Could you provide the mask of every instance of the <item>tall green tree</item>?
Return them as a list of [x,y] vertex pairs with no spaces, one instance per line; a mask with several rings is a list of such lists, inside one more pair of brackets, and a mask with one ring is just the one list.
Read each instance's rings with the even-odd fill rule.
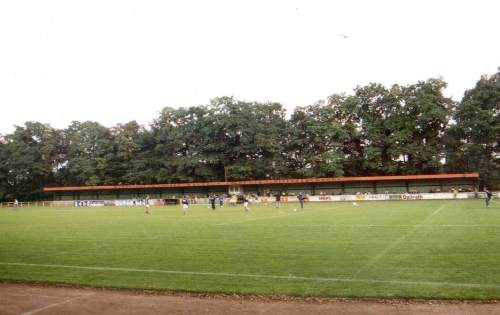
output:
[[390,90],[379,84],[372,83],[366,86],[356,88],[353,95],[341,95],[335,94],[328,98],[328,104],[332,109],[334,115],[345,135],[342,142],[342,146],[344,171],[347,176],[389,174],[396,174],[400,172],[400,160],[401,152],[398,147],[401,139],[401,88],[395,84]]
[[0,135],[0,203],[1,201],[5,201],[7,200],[8,192],[8,181],[7,183],[9,171],[8,173],[7,163],[6,165],[5,161],[7,161],[7,153],[6,142],[4,136]]
[[157,181],[162,182],[178,182],[207,181],[215,178],[215,173],[203,153],[204,138],[203,137],[203,130],[206,124],[206,119],[208,112],[205,106],[197,106],[195,107],[174,109],[166,107],[162,110],[158,119],[154,122],[152,131],[155,142],[154,152],[153,156],[158,169],[157,174]]
[[356,88],[353,95],[332,95],[328,100],[328,106],[332,107],[334,115],[347,135],[342,145],[344,170],[346,175],[410,174],[427,173],[432,173],[441,171],[444,154],[444,136],[454,104],[452,100],[443,96],[442,92],[447,83],[439,79],[431,79],[412,85],[404,86],[394,85],[389,89],[379,84],[373,83],[363,87]]
[[357,113],[359,117],[359,126],[361,134],[363,153],[363,173],[367,175],[390,174],[394,174],[398,172],[398,163],[399,153],[397,149],[399,131],[400,127],[400,116],[399,87],[395,86],[390,90],[379,84],[371,84],[364,87],[358,87],[355,91],[353,102],[356,107]]
[[343,133],[342,140],[340,144],[341,160],[343,172],[344,176],[355,176],[362,175],[364,171],[364,140],[361,126],[362,118],[359,113],[360,111],[359,107],[360,102],[355,96],[343,94],[334,94],[327,99],[327,104],[332,110],[335,121],[341,126]]
[[139,167],[141,163],[141,151],[142,147],[141,142],[146,130],[135,121],[131,121],[124,124],[119,124],[111,128],[110,131],[114,147],[114,153],[108,163],[108,172],[114,183],[128,184],[142,182],[140,176]]
[[110,130],[96,122],[87,121],[83,122],[73,121],[68,128],[64,130],[65,150],[66,154],[65,159],[58,173],[62,182],[67,185],[93,185],[112,184],[116,182],[116,177],[112,175],[115,169],[112,165],[113,159],[115,155],[115,145]]
[[456,104],[451,99],[444,96],[443,91],[446,87],[446,82],[440,79],[430,79],[402,88],[402,107],[400,139],[399,145],[403,154],[404,164],[403,172],[408,174],[431,173],[438,173],[443,171],[445,158],[445,137],[452,114]]
[[500,72],[490,76],[483,76],[458,105],[442,94],[446,84],[442,79],[431,79],[406,86],[394,85],[389,88],[374,83],[356,88],[352,94],[334,94],[325,101],[297,108],[287,121],[284,106],[278,103],[244,102],[231,97],[217,97],[207,105],[175,109],[166,107],[147,129],[134,121],[107,128],[95,122],[73,122],[64,131],[36,122],[28,122],[11,133],[0,138],[0,200],[41,198],[41,188],[48,185],[88,185],[257,179],[273,178],[407,174],[432,173],[444,171],[479,171],[486,186],[500,187],[500,117]]
[[448,167],[450,170],[471,171],[479,171],[481,179],[484,185],[496,188],[500,188],[500,71],[495,74],[490,76],[482,76],[473,89],[467,90],[453,117],[455,122],[448,134],[450,139],[448,149]]
[[335,116],[335,112],[331,106],[326,106],[321,102],[314,105],[296,108],[289,121],[289,138],[286,148],[289,155],[289,166],[291,175],[295,177],[329,177],[342,176],[344,172],[342,163],[343,159],[342,144],[348,139],[348,133],[343,128]]
[[62,136],[60,132],[49,125],[36,122],[26,122],[24,126],[17,126],[13,133],[5,137],[2,153],[3,167],[3,172],[6,179],[5,197],[9,199],[17,198],[23,200],[29,200],[43,198],[42,188],[45,186],[55,182],[55,175],[59,167],[62,160]]
[[280,177],[285,171],[285,164],[283,143],[286,129],[285,110],[280,103],[263,103],[238,101],[231,97],[223,97],[212,100],[208,108],[209,112],[202,131],[204,141],[203,150],[208,162],[215,170],[218,178],[230,180],[267,178]]

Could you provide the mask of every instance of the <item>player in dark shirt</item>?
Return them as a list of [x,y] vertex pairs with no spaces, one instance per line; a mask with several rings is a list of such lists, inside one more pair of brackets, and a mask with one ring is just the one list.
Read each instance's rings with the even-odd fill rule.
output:
[[185,195],[181,201],[183,212],[184,215],[188,214],[187,213],[187,211],[189,207],[189,202],[186,196]]
[[485,189],[486,197],[485,201],[486,203],[486,207],[490,207],[490,202],[492,198],[492,192],[487,189]]
[[278,208],[280,207],[281,196],[281,192],[279,192],[274,195],[275,199],[275,203],[277,209]]
[[215,209],[216,196],[213,194],[211,194],[209,198],[209,199],[211,206],[212,210],[216,210]]
[[305,208],[304,207],[304,203],[305,197],[303,193],[302,192],[297,195],[299,196],[297,196],[300,203],[301,209]]

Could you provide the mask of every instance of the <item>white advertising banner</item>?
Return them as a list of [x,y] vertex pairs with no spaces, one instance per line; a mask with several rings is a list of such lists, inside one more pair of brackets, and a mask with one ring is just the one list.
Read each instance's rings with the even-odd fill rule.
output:
[[[486,194],[482,193],[432,193],[410,194],[371,194],[349,195],[322,195],[306,196],[306,201],[311,202],[329,202],[352,201],[373,201],[396,200],[437,200],[456,199],[479,198],[484,198]],[[125,200],[92,200],[64,201],[58,201],[62,204],[69,204],[73,203],[75,207],[89,207],[112,206],[145,206],[145,199],[127,199]],[[297,196],[281,196],[281,202],[285,203],[290,202],[298,202]],[[193,204],[208,204],[208,198],[197,198],[189,202]],[[165,199],[150,199],[150,205],[165,205]],[[262,203],[275,202],[275,197],[260,197],[258,202]],[[499,192],[494,194],[500,197]],[[230,199],[226,199],[227,204]]]
[[142,199],[126,199],[122,200],[114,200],[114,205],[119,206],[143,206],[145,203],[146,202]]
[[105,205],[105,204],[104,200],[86,200],[82,201],[75,201],[74,203],[75,207],[100,207]]
[[455,193],[457,194],[451,193],[428,193],[426,194],[421,194],[425,196],[424,197],[423,199],[429,200],[434,199],[467,199],[468,197],[468,193]]
[[[396,200],[433,200],[456,199],[466,199],[471,197],[469,193],[423,193],[421,194],[371,194],[349,195],[329,195],[311,196],[307,196],[307,200],[310,202],[320,202],[343,201],[373,201]],[[282,198],[282,201],[287,202],[298,202],[297,198],[288,196],[286,199]]]

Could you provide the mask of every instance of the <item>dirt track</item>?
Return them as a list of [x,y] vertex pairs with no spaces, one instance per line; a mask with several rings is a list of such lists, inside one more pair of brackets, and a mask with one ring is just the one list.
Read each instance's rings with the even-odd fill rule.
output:
[[20,314],[27,315],[35,314],[39,315],[56,314],[105,314],[109,315],[126,314],[136,314],[140,315],[155,314],[355,314],[482,314],[500,314],[500,303],[492,302],[486,303],[474,302],[412,301],[386,300],[376,301],[313,299],[292,299],[285,301],[256,297],[248,297],[206,296],[185,294],[153,293],[124,290],[112,290],[16,284],[0,283],[0,315]]

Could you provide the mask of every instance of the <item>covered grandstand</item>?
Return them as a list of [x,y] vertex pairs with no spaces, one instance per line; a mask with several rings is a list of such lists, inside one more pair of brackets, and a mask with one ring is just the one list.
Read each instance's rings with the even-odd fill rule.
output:
[[44,192],[51,195],[51,199],[55,201],[64,200],[112,200],[142,198],[147,195],[153,198],[163,199],[178,198],[184,195],[204,197],[212,193],[220,194],[227,193],[245,193],[263,196],[278,193],[293,195],[303,192],[309,195],[345,195],[360,194],[421,193],[446,192],[454,189],[458,191],[469,192],[477,191],[477,185],[479,177],[479,173],[459,173],[457,174],[438,174],[416,175],[350,177],[320,178],[288,179],[251,180],[237,181],[178,183],[90,186],[45,187]]

